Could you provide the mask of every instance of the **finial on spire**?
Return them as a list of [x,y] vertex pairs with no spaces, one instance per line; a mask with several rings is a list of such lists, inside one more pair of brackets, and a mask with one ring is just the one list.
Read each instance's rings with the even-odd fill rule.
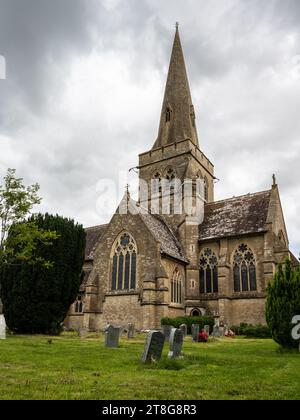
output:
[[273,184],[272,186],[273,188],[277,187],[276,175],[274,174],[273,174],[272,178],[273,180]]
[[176,25],[176,30],[178,30],[179,26],[179,22],[176,22],[175,27]]

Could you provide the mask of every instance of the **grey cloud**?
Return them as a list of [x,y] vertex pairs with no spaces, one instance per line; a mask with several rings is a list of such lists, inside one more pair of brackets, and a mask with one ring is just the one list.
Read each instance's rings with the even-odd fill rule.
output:
[[[300,248],[300,226],[296,215],[300,212],[298,179],[299,145],[299,79],[293,81],[287,73],[287,80],[280,79],[282,72],[289,70],[292,57],[300,54],[300,0],[210,0],[163,0],[0,0],[0,54],[6,56],[8,79],[0,82],[0,176],[8,166],[13,166],[29,182],[39,181],[44,199],[41,210],[62,213],[89,225],[108,221],[96,209],[97,193],[95,187],[97,180],[105,176],[116,179],[119,170],[126,170],[137,164],[137,154],[151,148],[157,133],[159,116],[175,21],[179,19],[182,40],[196,111],[198,128],[202,149],[215,164],[216,174],[221,180],[216,186],[216,199],[270,188],[272,172],[276,172],[287,211],[287,222],[290,233],[292,248],[296,254]],[[126,100],[121,96],[116,99],[106,92],[101,100],[102,109],[98,113],[89,109],[89,93],[85,92],[74,99],[79,109],[78,117],[70,116],[68,110],[61,105],[75,62],[88,60],[94,50],[103,60],[97,69],[100,73],[108,70],[100,67],[111,55],[117,58],[129,78],[124,77]],[[109,122],[103,110],[106,106],[117,110]],[[95,89],[92,81],[85,86],[92,94]],[[271,73],[279,77],[277,82],[271,81]],[[126,113],[126,101],[133,114]],[[112,73],[122,78],[122,69],[115,74],[112,68]],[[285,45],[290,35],[293,45]],[[133,87],[135,92],[128,94],[128,86]],[[149,82],[154,91],[147,90]],[[236,178],[236,174],[241,175],[240,183]]]

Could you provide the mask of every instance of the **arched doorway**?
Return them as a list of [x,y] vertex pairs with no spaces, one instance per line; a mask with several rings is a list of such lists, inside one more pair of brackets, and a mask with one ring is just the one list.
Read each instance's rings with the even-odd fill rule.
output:
[[193,308],[190,314],[191,317],[201,317],[202,315],[201,309],[200,311],[198,308],[194,308],[194,310]]

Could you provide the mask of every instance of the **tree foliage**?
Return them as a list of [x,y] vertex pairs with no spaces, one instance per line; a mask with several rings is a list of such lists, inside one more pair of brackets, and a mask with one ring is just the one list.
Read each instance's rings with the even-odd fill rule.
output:
[[[38,195],[39,185],[35,184],[27,187],[23,185],[23,178],[17,178],[15,169],[8,169],[3,186],[0,185],[0,264],[16,264],[17,262],[28,261],[35,262],[32,258],[33,253],[38,243],[49,244],[58,237],[55,232],[39,228],[35,224],[33,220],[31,223],[25,223],[26,219],[30,214],[34,206],[40,204],[41,199]],[[49,265],[50,261],[45,261],[45,265]],[[8,235],[11,230],[13,235]]]
[[[66,219],[59,216],[43,215],[39,214],[30,218],[28,222],[31,228],[57,232],[58,236],[52,245],[39,241],[32,251],[35,264],[25,260],[22,264],[1,264],[0,269],[1,295],[6,322],[10,330],[20,333],[35,333],[54,334],[59,332],[62,322],[66,316],[69,308],[76,298],[80,286],[82,267],[84,261],[85,239],[85,232],[81,225],[75,224],[73,220]],[[16,237],[20,233],[18,229],[11,229],[7,238],[7,242],[15,252],[14,248],[19,246],[20,242]],[[45,266],[44,261],[53,261],[51,266]]]
[[267,322],[272,334],[273,339],[283,347],[288,348],[298,348],[299,343],[292,339],[291,334],[293,326],[292,323],[292,319],[296,314],[300,314],[300,268],[292,269],[291,262],[287,259],[284,265],[279,265],[278,270],[275,276],[273,283],[269,284],[267,291],[268,293],[266,308],[266,316]]

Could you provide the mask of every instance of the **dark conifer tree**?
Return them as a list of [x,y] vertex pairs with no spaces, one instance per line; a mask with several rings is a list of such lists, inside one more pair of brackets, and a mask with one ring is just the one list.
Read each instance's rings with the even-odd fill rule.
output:
[[[45,215],[38,214],[32,217],[29,221],[33,221],[42,229],[57,232],[58,238],[50,245],[39,243],[35,251],[35,263],[16,261],[16,264],[2,265],[0,269],[1,295],[6,322],[9,329],[18,333],[56,334],[60,332],[62,323],[66,316],[69,308],[76,298],[80,286],[85,246],[85,233],[82,226],[74,223],[74,221],[59,216]],[[51,262],[50,268],[44,265],[44,260]],[[38,262],[40,257],[42,263]]]
[[299,344],[297,341],[293,340],[291,334],[293,326],[292,323],[292,319],[295,315],[300,314],[300,268],[293,269],[289,260],[286,260],[284,266],[280,265],[274,279],[274,282],[267,287],[268,295],[266,307],[266,316],[267,322],[272,334],[273,339],[283,347],[286,348],[298,348]]

